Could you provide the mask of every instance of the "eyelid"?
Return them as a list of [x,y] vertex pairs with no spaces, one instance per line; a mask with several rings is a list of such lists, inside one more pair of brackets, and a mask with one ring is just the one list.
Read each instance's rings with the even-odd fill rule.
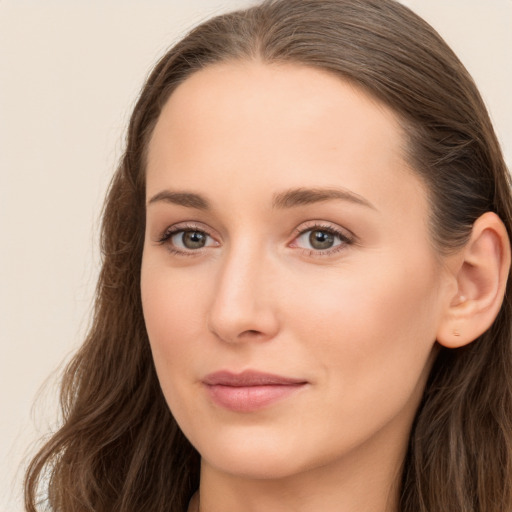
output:
[[214,238],[209,228],[201,223],[187,221],[185,222],[180,222],[166,227],[158,236],[156,241],[159,242],[164,241],[164,239],[167,239],[174,234],[181,231],[196,231],[203,232],[210,236]]
[[312,220],[301,224],[294,229],[295,238],[304,233],[308,231],[317,230],[324,230],[332,233],[337,235],[351,243],[355,243],[357,238],[353,232],[348,229],[332,223],[328,221],[318,220]]
[[[308,256],[317,257],[333,255],[347,248],[347,246],[353,245],[357,241],[357,237],[349,230],[340,226],[327,221],[313,220],[299,225],[294,231],[294,238],[289,246],[295,249],[302,251],[302,254]],[[328,232],[336,237],[340,240],[340,243],[328,249],[310,249],[296,245],[295,244],[298,238],[310,231],[315,231],[315,230]]]
[[[188,256],[197,256],[203,253],[205,249],[207,249],[213,246],[218,246],[221,244],[212,233],[210,229],[201,223],[192,222],[188,221],[175,224],[169,226],[159,235],[155,241],[159,245],[165,245],[169,251],[173,254]],[[173,236],[181,232],[186,232],[189,231],[194,231],[203,233],[216,242],[215,244],[202,247],[198,249],[189,249],[177,247],[170,242]]]

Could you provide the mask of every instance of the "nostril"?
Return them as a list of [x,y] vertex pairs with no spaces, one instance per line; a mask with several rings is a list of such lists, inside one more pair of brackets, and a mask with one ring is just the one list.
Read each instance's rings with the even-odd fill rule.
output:
[[243,333],[242,332],[242,336],[244,334],[253,335],[251,336],[262,334],[259,331],[255,330],[248,330]]

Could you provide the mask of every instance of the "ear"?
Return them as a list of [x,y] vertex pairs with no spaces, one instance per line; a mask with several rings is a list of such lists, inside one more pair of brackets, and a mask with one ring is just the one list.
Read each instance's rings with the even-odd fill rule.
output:
[[456,280],[456,292],[451,294],[437,333],[437,343],[449,348],[456,348],[469,344],[481,335],[492,325],[502,305],[509,273],[511,255],[510,242],[505,226],[499,217],[491,212],[486,212],[474,222],[470,239],[454,260],[452,274]]

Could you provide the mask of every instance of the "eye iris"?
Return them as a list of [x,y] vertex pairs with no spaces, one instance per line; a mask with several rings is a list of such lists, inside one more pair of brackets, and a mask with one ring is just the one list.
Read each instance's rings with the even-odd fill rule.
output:
[[312,247],[316,249],[327,249],[332,247],[334,243],[334,235],[325,231],[315,230],[310,233],[309,237],[309,241]]
[[188,231],[183,233],[182,237],[182,241],[184,246],[189,249],[196,249],[204,247],[206,243],[206,234],[196,231]]

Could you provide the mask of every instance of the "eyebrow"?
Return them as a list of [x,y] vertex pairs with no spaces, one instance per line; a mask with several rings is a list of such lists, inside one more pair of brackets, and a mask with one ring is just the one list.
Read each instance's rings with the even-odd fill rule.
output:
[[312,204],[330,200],[341,200],[364,206],[376,210],[376,207],[366,199],[358,194],[342,188],[299,188],[295,189],[291,189],[275,195],[273,199],[273,208],[281,209],[284,208],[291,208],[299,206]]
[[151,197],[147,204],[149,205],[158,202],[164,202],[181,206],[203,210],[210,210],[210,205],[207,199],[200,195],[195,193],[185,192],[176,192],[168,190],[164,190]]
[[[376,210],[374,205],[360,195],[345,189],[339,188],[296,188],[284,191],[274,195],[272,205],[273,209],[286,209],[332,200],[340,200],[349,202]],[[164,202],[190,208],[193,208],[206,211],[211,209],[209,201],[204,197],[199,194],[185,191],[181,192],[168,190],[164,190],[156,194],[148,201],[148,205],[158,202]]]

